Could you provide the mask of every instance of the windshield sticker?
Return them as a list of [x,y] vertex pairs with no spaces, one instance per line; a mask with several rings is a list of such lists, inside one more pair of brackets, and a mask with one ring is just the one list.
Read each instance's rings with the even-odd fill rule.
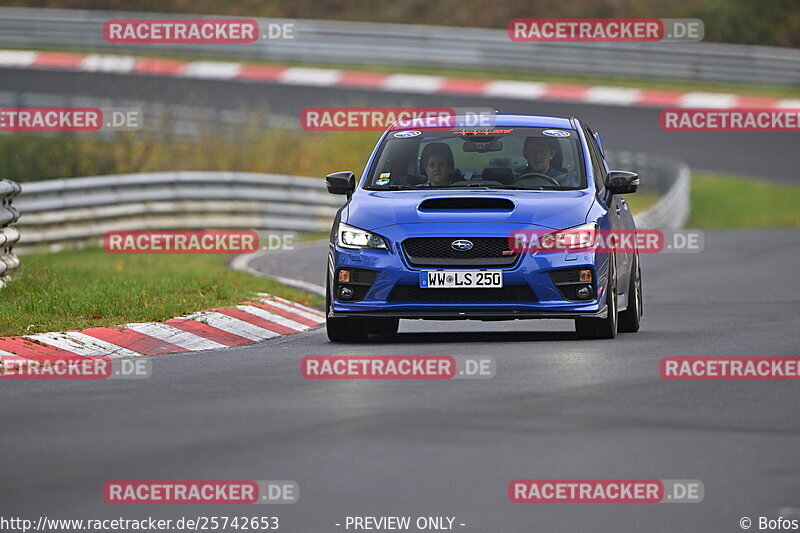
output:
[[570,134],[571,135],[569,131],[561,130],[548,129],[548,130],[541,131],[543,135],[554,137],[570,137]]
[[473,130],[465,129],[455,130],[450,133],[458,135],[488,135],[505,134],[510,133],[514,131],[513,127],[512,129],[488,129],[484,130],[472,129]]
[[[387,177],[381,177],[375,181],[375,185],[381,186],[389,184],[391,180]],[[383,175],[384,174],[380,175],[383,176]]]
[[415,137],[421,135],[420,131],[411,130],[413,131],[403,131],[395,133],[394,136],[396,138],[406,138]]

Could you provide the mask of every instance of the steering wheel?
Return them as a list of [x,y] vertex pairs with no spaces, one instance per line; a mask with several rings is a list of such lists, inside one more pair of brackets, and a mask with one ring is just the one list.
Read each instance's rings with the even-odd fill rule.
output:
[[535,178],[539,178],[548,181],[557,187],[561,187],[562,185],[552,177],[542,173],[532,172],[528,172],[516,178],[515,182],[530,177]]

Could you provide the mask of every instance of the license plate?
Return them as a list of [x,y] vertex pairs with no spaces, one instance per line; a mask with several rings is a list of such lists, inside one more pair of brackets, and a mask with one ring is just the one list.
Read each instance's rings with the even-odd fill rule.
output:
[[438,270],[434,271],[424,271],[420,272],[420,288],[502,288],[503,284],[503,276],[502,271],[496,270],[450,271],[445,271]]

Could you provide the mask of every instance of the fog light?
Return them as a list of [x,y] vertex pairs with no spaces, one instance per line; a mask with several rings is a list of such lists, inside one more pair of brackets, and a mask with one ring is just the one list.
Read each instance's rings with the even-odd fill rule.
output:
[[344,283],[346,283],[350,281],[350,271],[345,269],[339,271],[338,276],[338,281]]
[[592,271],[588,269],[584,269],[579,271],[579,281],[582,282],[591,282],[592,280]]
[[591,287],[587,286],[583,286],[579,288],[578,288],[576,292],[577,297],[581,299],[589,299],[592,295],[592,291]]
[[350,288],[345,286],[343,286],[339,288],[339,294],[340,298],[345,300],[349,299],[353,297],[354,293],[353,289]]

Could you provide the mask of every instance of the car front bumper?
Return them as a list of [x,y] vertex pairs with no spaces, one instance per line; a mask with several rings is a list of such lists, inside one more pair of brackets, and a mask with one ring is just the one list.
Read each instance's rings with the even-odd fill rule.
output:
[[[341,248],[332,244],[329,251],[328,282],[332,290],[329,317],[385,317],[409,319],[450,320],[468,319],[483,320],[547,319],[601,318],[606,316],[605,293],[609,261],[608,255],[591,252],[567,253],[521,253],[514,265],[507,267],[456,268],[452,267],[418,267],[410,264],[400,245],[395,240],[390,250],[353,250]],[[527,286],[534,296],[528,301],[483,301],[472,302],[460,297],[458,302],[398,301],[391,294],[398,285],[419,286],[420,271],[437,270],[470,270],[485,269],[503,271],[503,286]],[[593,272],[593,299],[578,301],[564,299],[549,274],[558,269],[590,268]],[[362,298],[357,301],[344,301],[336,297],[337,274],[341,267],[374,271],[375,278]],[[486,291],[491,289],[473,288],[462,291]],[[424,291],[438,291],[443,289],[429,288]]]

